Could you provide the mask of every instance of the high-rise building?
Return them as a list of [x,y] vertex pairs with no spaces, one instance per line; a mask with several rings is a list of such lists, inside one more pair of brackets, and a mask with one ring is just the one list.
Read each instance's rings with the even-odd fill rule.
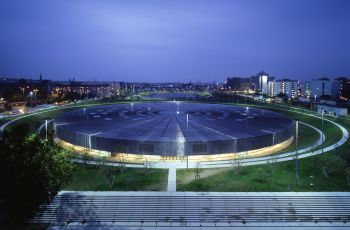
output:
[[339,77],[335,79],[334,79],[332,83],[332,97],[339,99],[338,98],[345,100],[346,100],[350,98],[350,79],[345,77]]
[[317,79],[313,79],[311,82],[311,96],[318,98],[318,97],[325,96],[331,96],[332,94],[332,83],[330,79],[325,77],[323,78]]
[[284,80],[278,80],[270,81],[268,84],[268,96],[273,97],[280,95],[284,95],[290,98],[294,98],[297,97],[298,87],[298,81],[294,80],[286,79],[282,79]]
[[263,94],[268,94],[268,82],[273,81],[274,79],[274,77],[270,77],[269,74],[263,71],[262,71],[257,74],[251,77],[250,76],[251,85],[252,89],[253,89],[262,93]]
[[311,93],[310,82],[308,81],[303,81],[299,82],[299,87],[298,96],[305,97],[305,98],[309,98]]

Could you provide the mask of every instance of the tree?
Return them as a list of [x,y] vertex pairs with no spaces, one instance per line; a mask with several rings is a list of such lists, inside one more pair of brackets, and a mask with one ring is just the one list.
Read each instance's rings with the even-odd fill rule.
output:
[[145,175],[147,175],[151,173],[153,168],[154,168],[155,162],[154,162],[150,160],[147,159],[144,161]]
[[90,162],[94,159],[87,151],[84,151],[82,155],[82,162],[85,167],[88,167]]
[[41,203],[51,201],[56,194],[66,183],[70,181],[74,168],[72,164],[67,161],[67,153],[63,148],[53,143],[45,141],[34,134],[21,140],[17,139],[10,139],[6,138],[0,142],[0,180],[2,184],[0,190],[1,212],[5,212],[9,216],[10,220],[19,221],[29,217],[33,214]]
[[240,172],[242,168],[244,157],[245,159],[245,153],[238,153],[234,154],[234,157],[232,161],[231,162],[231,166],[234,173],[234,174],[238,175]]
[[125,169],[125,155],[123,153],[120,153],[116,154],[116,159],[118,163],[118,166],[117,166],[120,172],[123,173],[124,173]]
[[114,186],[116,177],[118,173],[122,173],[124,170],[124,168],[122,167],[114,166],[108,163],[108,161],[106,157],[104,157],[96,159],[100,172],[106,179],[107,183],[111,188]]
[[200,166],[200,162],[196,162],[196,168],[194,169],[195,177],[195,184],[198,190],[201,188],[200,174],[201,170]]

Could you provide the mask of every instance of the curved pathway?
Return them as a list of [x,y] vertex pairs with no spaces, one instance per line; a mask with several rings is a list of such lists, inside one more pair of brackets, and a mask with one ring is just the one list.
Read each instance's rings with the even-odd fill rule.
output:
[[[314,129],[319,133],[320,137],[318,141],[312,145],[305,148],[297,151],[298,155],[298,158],[303,158],[319,154],[323,152],[327,152],[333,150],[338,147],[345,143],[349,137],[348,131],[342,126],[337,123],[326,118],[323,119],[329,122],[336,126],[341,130],[342,134],[342,138],[338,141],[331,145],[319,150],[313,151],[312,150],[322,145],[325,140],[321,140],[322,134],[320,130],[315,127],[305,123],[299,122]],[[281,154],[273,156],[274,157],[269,156],[253,158],[246,159],[242,160],[243,165],[253,165],[264,164],[269,163],[272,159],[276,162],[281,162],[285,161],[294,160],[296,154],[295,150],[290,152]],[[201,168],[212,168],[231,167],[232,163],[232,160],[222,160],[224,161],[203,162],[199,163]],[[156,168],[187,168],[187,164],[186,161],[182,161],[178,161],[170,162],[156,162],[154,166]],[[22,116],[12,120],[4,124],[0,128],[1,132],[10,124],[20,119],[37,114],[48,112],[47,110],[42,111]],[[295,111],[300,109],[288,109],[278,108],[279,110],[283,110],[301,114],[321,119],[319,116],[313,114],[297,111]],[[126,164],[126,167],[143,167],[143,164]],[[196,162],[190,161],[188,164],[188,168],[196,168]],[[264,108],[270,108],[277,109],[270,106],[257,106]],[[78,159],[72,160],[76,162],[82,162]],[[111,161],[110,165],[116,165],[119,163],[112,163]],[[88,164],[97,164],[93,161]],[[83,105],[73,106],[74,107],[79,107]],[[43,124],[39,129],[43,127]]]

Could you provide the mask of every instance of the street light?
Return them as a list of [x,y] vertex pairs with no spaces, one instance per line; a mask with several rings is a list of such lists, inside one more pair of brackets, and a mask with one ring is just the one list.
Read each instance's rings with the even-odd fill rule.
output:
[[38,91],[38,89],[34,89],[33,92],[34,90],[34,97],[35,105],[37,105],[36,99],[36,95]]
[[[322,138],[321,141],[322,145],[324,141],[324,108],[322,108],[321,111],[322,122],[321,131],[322,133],[321,138]],[[323,156],[323,148],[322,146],[321,153]]]
[[[187,126],[186,134],[186,138],[188,141],[188,137],[189,125],[188,127],[189,121],[189,115],[187,112],[186,117],[186,128]],[[188,168],[188,154],[187,156],[187,170]]]
[[45,139],[47,142],[47,138],[48,134],[47,136],[48,126],[48,122],[49,121],[45,120]]
[[298,165],[298,130],[299,120],[296,120],[296,127],[295,142],[295,151],[296,167],[296,177],[297,185],[299,180]]
[[33,105],[32,100],[33,92],[31,90],[30,94],[31,98],[31,108]]

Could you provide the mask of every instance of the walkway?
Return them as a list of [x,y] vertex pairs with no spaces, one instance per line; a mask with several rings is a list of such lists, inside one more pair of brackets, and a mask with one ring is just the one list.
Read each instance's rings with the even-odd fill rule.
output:
[[172,167],[169,168],[168,177],[168,184],[167,191],[170,192],[175,192],[176,190],[176,168]]
[[[349,133],[344,127],[333,121],[326,118],[324,120],[331,123],[336,126],[340,129],[342,133],[342,137],[340,140],[333,144],[324,148],[323,147],[323,152],[331,151],[345,143],[349,137]],[[314,144],[310,146],[303,149],[298,150],[298,157],[303,158],[315,155],[322,153],[322,150],[318,150],[314,151],[313,150],[320,146],[323,142],[320,137],[318,141]],[[227,160],[221,160],[223,161],[201,162],[201,168],[212,168],[231,167],[233,161]],[[176,161],[174,162],[156,162],[154,166],[156,168],[187,168],[187,166],[186,162]],[[260,157],[244,159],[242,162],[242,165],[253,165],[266,164],[271,160],[271,156],[266,156],[264,157]],[[296,154],[295,150],[287,153],[277,155],[273,158],[275,162],[280,162],[294,160]],[[6,127],[6,126],[19,119],[36,114],[48,111],[41,111],[39,112],[25,115],[10,121],[4,124],[0,128],[1,133]],[[297,113],[302,114],[316,118],[321,119],[320,117],[314,114],[297,111],[290,109],[285,109],[279,108],[280,110],[291,111]],[[143,167],[143,164],[126,164],[126,167]],[[188,165],[188,168],[196,168],[196,162],[190,161]],[[315,129],[320,135],[321,131],[315,127],[305,123],[303,124]],[[82,161],[78,159],[76,159],[71,161],[80,162]],[[274,108],[267,106],[260,106],[263,108]],[[95,164],[97,163],[91,160],[90,164]],[[119,163],[108,163],[111,165],[116,165]],[[77,105],[73,107],[80,107],[83,105]]]
[[339,229],[350,229],[350,192],[298,193],[293,192],[285,193],[245,193],[241,192],[233,193],[226,193],[214,192],[210,193],[182,192],[66,192],[62,191],[58,194],[51,204],[42,206],[39,212],[30,222],[37,223],[50,223],[49,229],[113,229],[123,227],[122,229],[167,229],[171,228],[182,229],[226,229],[230,227],[246,227],[250,229],[270,229],[274,227],[281,229],[293,229],[297,228],[304,229],[328,229],[333,227]]

